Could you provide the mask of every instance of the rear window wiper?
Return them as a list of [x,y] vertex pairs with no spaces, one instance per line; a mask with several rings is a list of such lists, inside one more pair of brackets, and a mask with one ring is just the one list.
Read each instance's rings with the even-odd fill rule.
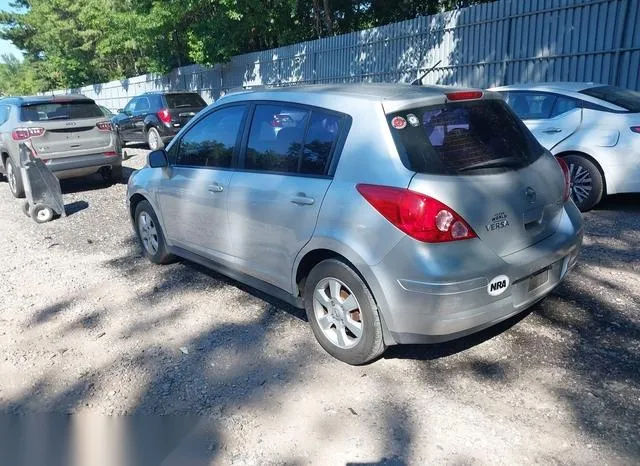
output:
[[510,167],[520,167],[523,165],[523,161],[521,158],[513,157],[503,157],[505,158],[500,158],[477,163],[469,165],[465,167],[460,168],[456,171],[461,172],[470,171],[480,169]]

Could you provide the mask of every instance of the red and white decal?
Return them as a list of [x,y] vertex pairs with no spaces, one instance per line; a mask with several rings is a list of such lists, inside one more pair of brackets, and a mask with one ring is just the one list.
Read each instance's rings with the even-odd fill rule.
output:
[[397,129],[403,129],[407,126],[407,122],[404,118],[400,116],[397,116],[393,118],[391,123],[394,128]]

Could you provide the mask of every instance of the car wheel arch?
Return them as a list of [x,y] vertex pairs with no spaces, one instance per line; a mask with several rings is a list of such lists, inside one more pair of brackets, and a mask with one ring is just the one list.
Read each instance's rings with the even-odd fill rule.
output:
[[586,153],[581,151],[571,150],[567,150],[553,155],[559,158],[563,158],[572,155],[582,157],[588,160],[595,165],[599,172],[602,178],[603,184],[603,195],[607,195],[607,181],[604,172],[600,163],[592,156]]
[[388,306],[380,286],[374,276],[368,273],[364,273],[355,263],[364,263],[355,252],[345,250],[346,248],[328,248],[327,245],[317,245],[317,247],[308,247],[299,254],[298,258],[294,264],[293,285],[294,295],[301,296],[305,283],[306,278],[313,268],[322,261],[329,259],[337,259],[342,261],[351,268],[355,273],[359,275],[373,297],[378,309],[383,331],[383,339],[386,345],[392,345],[396,344],[387,326],[385,316]]

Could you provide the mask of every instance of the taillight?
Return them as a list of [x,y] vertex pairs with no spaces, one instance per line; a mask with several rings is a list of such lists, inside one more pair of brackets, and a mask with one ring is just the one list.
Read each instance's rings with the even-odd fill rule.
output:
[[447,100],[454,101],[467,100],[480,99],[483,95],[483,91],[455,91],[457,92],[446,93]]
[[157,112],[157,114],[158,118],[164,123],[169,124],[171,121],[171,116],[168,109],[164,108]]
[[416,240],[432,243],[447,242],[475,238],[476,234],[468,224],[453,210],[441,202],[428,196],[406,189],[376,185],[358,184],[356,187],[359,192],[374,208],[396,227]]
[[563,201],[567,201],[571,194],[571,182],[570,171],[568,166],[566,162],[561,158],[556,157],[556,161],[557,161],[561,169],[563,174],[564,184]]
[[630,129],[632,132],[640,134],[640,126],[634,126],[630,127]]
[[110,152],[104,152],[104,155],[108,157],[114,157],[118,156],[117,152],[113,151],[108,151]]
[[112,131],[113,129],[111,122],[107,121],[101,121],[95,124],[99,131]]
[[20,141],[27,140],[33,137],[39,137],[45,134],[45,129],[40,127],[29,127],[25,128],[17,128],[12,131],[12,139],[16,141]]

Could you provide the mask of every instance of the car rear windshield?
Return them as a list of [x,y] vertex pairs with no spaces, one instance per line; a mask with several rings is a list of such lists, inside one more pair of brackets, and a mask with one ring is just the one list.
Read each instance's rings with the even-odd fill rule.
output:
[[632,113],[640,113],[640,92],[634,91],[627,89],[610,86],[600,86],[579,91],[583,94],[599,99],[623,108]]
[[410,169],[421,173],[436,174],[472,174],[475,169],[517,169],[528,165],[535,161],[544,151],[524,125],[502,100],[478,100],[464,102],[448,103],[437,106],[421,107],[388,115],[389,124],[395,141],[404,163]]
[[59,102],[40,102],[36,104],[26,104],[21,107],[20,118],[23,121],[41,121],[71,119],[99,118],[104,116],[97,104],[90,100],[76,100],[78,101]]
[[165,97],[167,104],[168,108],[176,108],[199,107],[205,107],[206,104],[202,98],[198,94],[190,93],[183,94],[166,94]]

